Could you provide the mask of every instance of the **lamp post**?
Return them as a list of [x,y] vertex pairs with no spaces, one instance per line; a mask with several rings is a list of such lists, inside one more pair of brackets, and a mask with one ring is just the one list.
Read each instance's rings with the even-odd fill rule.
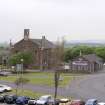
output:
[[41,47],[41,51],[40,49],[41,53],[40,58],[40,69],[42,72],[43,68],[43,53],[44,47]]
[[21,64],[21,79],[22,91],[22,95],[23,93],[23,61],[25,60],[21,59],[20,58]]
[[21,59],[20,58],[21,64],[21,77],[23,77],[23,61],[25,60]]

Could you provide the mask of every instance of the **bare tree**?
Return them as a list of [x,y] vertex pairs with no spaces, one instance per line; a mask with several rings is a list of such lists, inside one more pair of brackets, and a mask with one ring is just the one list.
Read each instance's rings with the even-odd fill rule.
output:
[[16,87],[16,96],[18,92],[18,88],[22,83],[22,95],[24,91],[23,88],[23,84],[25,84],[29,82],[29,79],[21,77],[20,77],[16,79],[14,83],[15,83]]
[[59,72],[55,71],[54,77],[55,79],[55,89],[54,98],[55,100],[57,96],[57,92],[59,83],[59,76],[60,76]]
[[57,94],[57,92],[59,84],[60,71],[62,68],[62,66],[64,58],[64,41],[65,43],[64,39],[64,37],[60,43],[59,40],[57,41],[56,48],[54,50],[54,55],[55,61],[54,65],[55,71],[54,75],[55,87],[55,92],[54,97],[56,100]]

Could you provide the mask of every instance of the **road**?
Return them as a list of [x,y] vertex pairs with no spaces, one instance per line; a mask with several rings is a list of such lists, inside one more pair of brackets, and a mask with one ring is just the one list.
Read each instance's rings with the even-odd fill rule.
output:
[[[73,80],[71,84],[64,88],[59,88],[58,91],[58,95],[64,96],[67,97],[72,97],[76,99],[81,99],[86,100],[90,98],[96,98],[101,101],[105,101],[105,72],[101,72],[99,73],[93,74],[84,76],[81,78]],[[47,94],[54,94],[54,87],[43,86],[39,85],[26,84],[25,86],[24,84],[24,89],[27,89],[32,90],[36,92],[41,92]],[[17,87],[12,83],[4,81],[0,81],[1,85],[2,83],[5,84],[6,84],[13,87],[13,88]]]
[[93,75],[90,75],[83,78],[82,79],[73,81],[71,85],[70,85],[68,89],[69,95],[70,93],[72,97],[73,95],[73,97],[82,99],[86,100],[90,98],[95,98],[101,101],[105,101],[105,74],[97,74]]

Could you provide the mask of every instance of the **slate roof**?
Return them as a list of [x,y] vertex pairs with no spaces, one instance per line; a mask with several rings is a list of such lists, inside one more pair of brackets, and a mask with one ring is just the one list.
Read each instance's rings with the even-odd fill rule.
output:
[[[45,39],[44,40],[44,47],[47,48],[54,48],[55,46],[53,43]],[[30,39],[30,40],[38,45],[39,45],[40,48],[42,45],[42,40],[44,39]]]
[[89,54],[87,55],[83,55],[83,59],[84,58],[90,62],[95,62],[99,64],[99,63],[103,63],[103,60],[95,54]]

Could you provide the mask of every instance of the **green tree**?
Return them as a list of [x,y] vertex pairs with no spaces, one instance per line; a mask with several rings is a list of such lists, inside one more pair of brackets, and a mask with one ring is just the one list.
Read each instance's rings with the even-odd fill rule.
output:
[[95,51],[96,55],[102,58],[105,63],[105,47],[98,47],[94,49],[96,50]]
[[94,52],[94,48],[93,47],[83,46],[76,46],[74,47],[69,49],[65,51],[64,58],[65,62],[68,62],[70,60],[74,59],[74,58],[79,56],[80,55],[80,51],[81,51],[83,55],[89,54],[93,54]]
[[29,64],[33,62],[32,54],[29,52],[22,52],[15,54],[10,57],[9,61],[10,65],[22,64],[21,63],[21,59],[23,59],[23,64],[25,67],[29,65]]

